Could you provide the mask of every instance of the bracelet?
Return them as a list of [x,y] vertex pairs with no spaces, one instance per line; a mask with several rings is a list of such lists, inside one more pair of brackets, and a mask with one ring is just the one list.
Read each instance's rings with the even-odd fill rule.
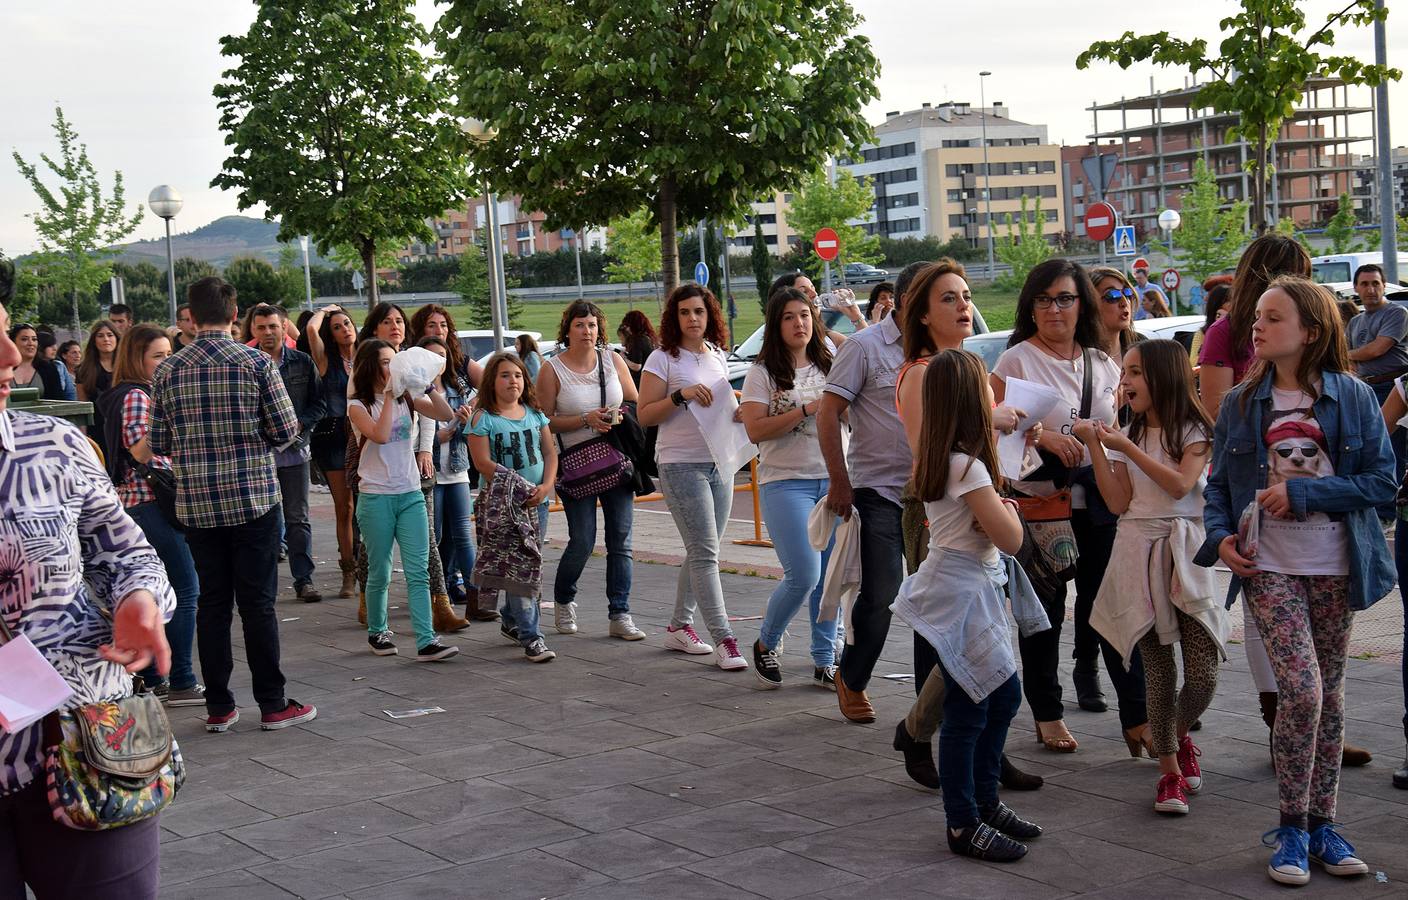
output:
[[675,406],[681,406],[686,405],[687,400],[683,397],[682,388],[673,392],[670,397]]
[[580,426],[584,428],[588,426],[588,417],[586,412],[581,414],[582,421]]

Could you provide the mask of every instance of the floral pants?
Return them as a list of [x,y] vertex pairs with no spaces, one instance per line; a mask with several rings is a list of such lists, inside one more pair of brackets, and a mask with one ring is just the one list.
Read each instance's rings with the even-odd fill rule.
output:
[[1173,646],[1162,644],[1156,631],[1152,629],[1137,643],[1144,662],[1147,710],[1155,752],[1162,756],[1177,753],[1179,733],[1186,733],[1210,705],[1216,689],[1220,656],[1216,642],[1200,623],[1180,610],[1175,610],[1179,626],[1184,678],[1183,688],[1178,690],[1178,675]]
[[1348,576],[1304,576],[1265,572],[1245,579],[1245,591],[1276,677],[1279,694],[1272,744],[1277,773],[1282,816],[1315,816],[1334,820],[1341,764],[1344,724],[1344,677],[1353,613],[1348,604]]

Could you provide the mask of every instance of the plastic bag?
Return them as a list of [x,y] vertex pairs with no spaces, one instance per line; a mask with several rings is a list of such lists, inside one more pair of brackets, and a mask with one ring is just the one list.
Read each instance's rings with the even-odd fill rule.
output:
[[442,372],[446,364],[445,358],[424,347],[414,347],[398,353],[393,357],[390,366],[389,386],[393,395],[398,397],[408,393],[412,398],[424,395],[429,387]]
[[1256,555],[1259,543],[1260,506],[1254,498],[1244,510],[1239,519],[1237,547],[1238,553],[1249,560]]

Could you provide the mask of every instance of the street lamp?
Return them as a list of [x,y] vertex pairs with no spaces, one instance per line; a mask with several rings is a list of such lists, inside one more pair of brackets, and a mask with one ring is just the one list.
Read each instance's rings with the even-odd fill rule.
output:
[[[491,319],[496,352],[504,348],[504,330],[506,314],[505,296],[507,284],[503,281],[504,267],[496,197],[485,178],[484,186],[486,203],[485,225],[489,236],[489,252]],[[473,118],[463,118],[459,126],[461,131],[477,144],[487,144],[497,136],[498,129],[481,120]]]
[[985,102],[985,77],[992,75],[990,71],[984,70],[979,73],[980,79],[980,90],[981,136],[983,148],[984,184],[984,197],[987,239],[988,271],[989,281],[995,277],[995,252],[992,228],[992,217],[990,199],[990,177],[988,159],[988,141],[986,131],[987,112]]
[[[1169,264],[1171,268],[1174,264],[1173,232],[1181,225],[1181,216],[1179,212],[1173,209],[1165,209],[1159,215],[1157,220],[1159,228],[1164,232],[1168,246]],[[1177,314],[1177,300],[1171,297],[1172,314]]]
[[149,192],[148,205],[152,212],[165,221],[166,242],[168,266],[169,313],[173,326],[177,319],[177,305],[174,274],[174,260],[171,237],[171,220],[182,210],[183,202],[181,195],[170,185],[160,185]]
[[309,246],[310,240],[309,236],[305,235],[299,237],[299,242],[302,250],[303,258],[303,264],[305,276],[305,289],[306,305],[309,310],[313,309],[311,289],[311,278],[309,256]]

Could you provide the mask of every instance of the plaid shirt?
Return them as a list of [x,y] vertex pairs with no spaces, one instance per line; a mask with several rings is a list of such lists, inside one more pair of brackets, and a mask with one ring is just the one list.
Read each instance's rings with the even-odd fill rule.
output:
[[292,403],[272,361],[265,354],[232,341],[227,330],[201,330],[194,341],[161,364],[155,373],[148,441],[153,453],[170,456],[177,483],[177,515],[188,527],[213,528],[239,525],[265,514],[280,498],[272,450],[296,436],[298,424]]
[[[150,399],[145,390],[137,388],[128,392],[123,398],[121,426],[120,432],[123,448],[129,450],[146,436],[149,429]],[[157,499],[145,480],[129,464],[123,482],[116,485],[116,491],[124,509]],[[150,462],[151,467],[170,469],[170,460],[165,457],[154,456]]]

